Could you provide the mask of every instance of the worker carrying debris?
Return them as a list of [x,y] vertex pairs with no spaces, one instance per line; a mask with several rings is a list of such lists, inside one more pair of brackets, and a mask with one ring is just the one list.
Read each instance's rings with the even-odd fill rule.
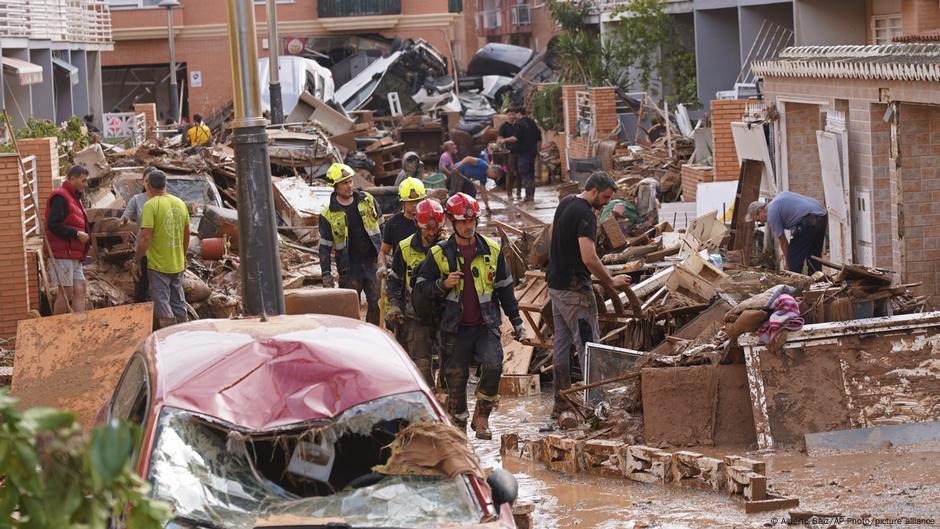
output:
[[443,229],[444,211],[441,205],[433,199],[426,198],[416,204],[415,213],[419,230],[398,243],[398,247],[394,254],[386,288],[389,306],[386,316],[387,320],[397,326],[399,342],[405,347],[411,358],[429,386],[434,386],[432,367],[432,350],[438,314],[429,314],[419,317],[412,303],[413,280],[415,271],[425,260],[429,249],[443,238]]
[[[143,273],[147,273],[154,313],[161,328],[188,321],[188,313],[183,288],[183,277],[186,265],[186,254],[190,240],[190,221],[188,208],[181,199],[168,193],[166,189],[166,174],[159,170],[153,170],[147,176],[147,189],[149,198],[144,205],[141,216],[141,232],[137,242],[135,258],[131,269],[135,279]],[[142,260],[146,255],[146,270],[142,266]]]
[[[820,270],[822,266],[810,258],[814,256],[821,257],[827,230],[828,217],[826,208],[815,199],[792,192],[786,191],[780,193],[769,202],[755,201],[748,206],[746,222],[756,221],[768,224],[773,234],[779,242],[787,270],[800,274],[804,273],[804,264],[810,275]],[[792,235],[788,243],[784,230],[790,230]]]
[[409,177],[402,181],[398,187],[399,195],[399,201],[403,208],[386,222],[383,230],[382,241],[378,262],[379,274],[386,274],[389,259],[397,248],[400,242],[414,234],[418,229],[415,216],[419,202],[427,198],[426,190],[423,182],[416,178]]
[[591,277],[592,272],[604,286],[618,290],[629,286],[629,276],[623,275],[612,277],[597,255],[595,244],[597,225],[595,211],[600,210],[609,203],[617,185],[610,175],[602,171],[595,171],[587,180],[582,193],[565,197],[557,207],[552,226],[549,266],[546,277],[552,306],[554,326],[553,351],[554,405],[551,418],[557,418],[567,407],[559,392],[571,386],[571,348],[576,350],[582,374],[585,372],[585,344],[599,339],[598,312]]
[[319,255],[323,286],[332,289],[335,285],[332,273],[332,256],[335,249],[339,287],[355,290],[360,296],[365,291],[367,302],[367,322],[379,325],[379,298],[381,294],[378,282],[376,265],[381,246],[381,227],[382,217],[374,197],[365,191],[353,191],[352,177],[356,172],[346,164],[333,163],[326,173],[327,180],[334,189],[328,205],[321,210],[319,221]]
[[194,123],[187,131],[187,138],[191,148],[195,149],[209,143],[212,137],[210,128],[204,123],[201,114],[196,113],[193,117]]
[[445,210],[455,232],[451,237],[431,247],[428,258],[420,268],[415,281],[414,296],[424,298],[414,302],[431,304],[436,300],[443,300],[440,328],[443,335],[442,370],[447,389],[446,409],[455,425],[466,428],[468,418],[466,393],[471,361],[476,360],[481,365],[481,376],[476,393],[476,404],[471,426],[479,439],[492,439],[488,419],[499,398],[499,385],[503,366],[503,352],[500,339],[502,318],[500,306],[513,325],[513,337],[521,342],[526,336],[513,288],[513,281],[498,242],[476,232],[481,208],[475,199],[461,192],[448,199]]
[[48,242],[46,257],[51,252],[55,268],[50,276],[52,286],[57,289],[52,314],[62,314],[68,312],[68,307],[80,312],[85,310],[86,287],[83,264],[90,248],[89,223],[80,198],[88,183],[89,171],[83,166],[77,165],[70,168],[65,181],[49,195],[46,207],[46,235]]

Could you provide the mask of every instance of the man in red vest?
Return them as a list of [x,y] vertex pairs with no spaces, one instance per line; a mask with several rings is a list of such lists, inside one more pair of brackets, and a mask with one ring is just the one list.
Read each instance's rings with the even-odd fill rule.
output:
[[[85,298],[86,290],[83,263],[90,247],[89,224],[80,198],[87,185],[89,173],[84,166],[75,165],[68,171],[67,178],[62,185],[50,194],[46,207],[46,235],[56,269],[49,274],[52,286],[58,289],[60,280],[66,296],[71,303],[72,311],[84,311],[86,307]],[[67,313],[66,299],[57,292],[53,309],[54,314]]]

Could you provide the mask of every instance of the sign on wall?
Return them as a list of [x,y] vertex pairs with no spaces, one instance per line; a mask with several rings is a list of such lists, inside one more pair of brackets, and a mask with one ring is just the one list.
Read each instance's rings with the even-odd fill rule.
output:
[[197,70],[190,71],[190,87],[197,88],[202,87],[202,80],[201,71]]

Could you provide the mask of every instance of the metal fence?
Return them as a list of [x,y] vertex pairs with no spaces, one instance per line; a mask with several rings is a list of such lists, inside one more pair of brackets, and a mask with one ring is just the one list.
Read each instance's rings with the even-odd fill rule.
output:
[[323,18],[354,16],[373,16],[380,15],[401,14],[401,0],[318,0],[317,5],[317,11],[318,17]]
[[142,113],[136,113],[129,112],[125,113],[106,113],[102,116],[104,125],[102,135],[105,140],[112,143],[126,143],[133,147],[142,144],[146,139],[146,125],[147,127],[146,115]]
[[57,42],[110,43],[112,39],[110,13],[106,0],[5,0],[0,3],[0,38],[25,38],[49,40]]

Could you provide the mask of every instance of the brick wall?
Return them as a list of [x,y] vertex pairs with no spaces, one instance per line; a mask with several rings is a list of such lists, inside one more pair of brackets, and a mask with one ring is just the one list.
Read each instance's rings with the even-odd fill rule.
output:
[[715,171],[713,167],[708,166],[684,164],[681,168],[682,194],[682,202],[693,202],[696,200],[698,183],[703,182],[710,182],[714,181],[715,175]]
[[17,140],[21,156],[26,157],[32,155],[36,155],[38,187],[38,194],[37,198],[40,216],[39,218],[45,220],[45,213],[46,201],[53,190],[58,184],[60,177],[59,164],[57,142],[57,138],[38,138]]
[[739,179],[740,169],[730,123],[741,121],[746,107],[746,100],[713,100],[710,105],[711,111],[715,176],[715,181],[730,181]]
[[611,132],[617,128],[618,122],[616,107],[616,92],[614,87],[599,87],[590,89],[592,109],[594,122],[595,134],[595,138],[599,140],[606,138]]
[[940,269],[937,265],[940,260],[940,233],[936,230],[940,223],[940,109],[922,105],[901,105],[899,117],[901,202],[903,206],[903,254],[905,273],[904,282],[922,282],[921,294],[931,296],[934,302],[940,301]]
[[20,185],[17,154],[0,154],[0,338],[8,339],[15,337],[17,322],[25,317],[30,307],[29,302],[26,255],[25,250],[25,237],[23,232],[24,206]]
[[902,0],[902,34],[907,35],[930,30],[934,30],[940,27],[940,3],[936,0]]
[[822,129],[819,105],[801,104],[787,102],[785,106],[786,117],[787,167],[789,190],[803,195],[812,197],[824,204],[825,200],[824,192],[821,183],[821,167],[816,136],[816,132]]
[[[571,135],[577,128],[577,117],[576,92],[585,90],[582,85],[570,85],[562,87],[562,94],[565,129],[565,139],[571,159],[586,158],[593,156],[595,144],[585,137],[576,137]],[[591,106],[594,124],[594,137],[598,140],[605,139],[619,124],[616,107],[616,89],[612,87],[598,87],[590,89],[591,99]]]

